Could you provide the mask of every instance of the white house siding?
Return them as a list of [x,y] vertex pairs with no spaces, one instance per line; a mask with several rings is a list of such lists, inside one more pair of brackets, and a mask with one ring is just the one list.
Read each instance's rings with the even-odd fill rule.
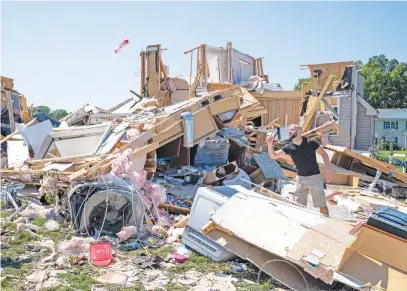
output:
[[372,145],[373,135],[373,125],[372,127],[373,121],[372,122],[373,117],[372,116],[366,115],[367,111],[365,107],[358,102],[357,105],[357,121],[356,128],[355,145],[355,149],[358,150],[368,150],[371,145]]
[[351,124],[351,98],[346,97],[343,97],[339,98],[339,126],[341,129],[344,135],[343,137],[339,136],[329,136],[329,140],[331,144],[335,145],[349,148],[350,146]]

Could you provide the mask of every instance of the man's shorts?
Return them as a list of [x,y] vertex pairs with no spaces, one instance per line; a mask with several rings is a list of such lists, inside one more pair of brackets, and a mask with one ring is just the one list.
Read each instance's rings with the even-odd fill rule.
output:
[[324,187],[324,183],[322,178],[320,174],[309,176],[298,176],[295,178],[295,182],[294,197],[296,202],[305,206],[307,205],[307,199],[309,192],[312,196],[312,199],[314,207],[322,208],[320,207],[326,207],[326,201]]

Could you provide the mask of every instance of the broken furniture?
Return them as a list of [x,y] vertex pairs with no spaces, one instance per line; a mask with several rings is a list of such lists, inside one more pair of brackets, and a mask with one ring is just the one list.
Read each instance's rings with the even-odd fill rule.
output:
[[[308,290],[316,290],[320,287],[334,282],[333,276],[347,247],[356,239],[348,233],[352,228],[345,223],[324,217],[320,214],[301,207],[263,196],[252,191],[239,189],[239,192],[226,201],[210,218],[210,223],[204,227],[203,232],[216,241],[223,241],[226,249],[253,263],[262,270],[287,286],[295,290],[306,290],[308,281]],[[291,271],[284,273],[280,271],[274,271],[277,267],[272,261],[280,262],[284,261],[296,265],[297,269],[287,266]],[[246,209],[243,213],[235,209]],[[302,276],[306,276],[307,282],[304,282]],[[280,269],[285,264],[277,264]],[[262,219],[256,219],[261,215]]]

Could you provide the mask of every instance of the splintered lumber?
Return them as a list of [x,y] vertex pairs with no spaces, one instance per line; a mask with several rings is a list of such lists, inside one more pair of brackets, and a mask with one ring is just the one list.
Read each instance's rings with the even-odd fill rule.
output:
[[[0,142],[1,145],[4,141],[5,142],[10,139],[15,135],[19,133],[19,130],[18,129],[16,130],[9,135],[3,138]],[[26,128],[34,124],[37,120],[37,118],[35,118],[33,119],[23,126]]]
[[104,158],[110,154],[103,154],[105,155],[95,156],[77,156],[59,157],[46,159],[36,160],[32,160],[28,162],[30,165],[37,164],[44,164],[50,162],[56,162],[54,163],[61,162],[80,162],[88,159],[99,160],[103,159]]
[[312,103],[313,104],[308,103],[307,110],[305,114],[305,118],[304,123],[302,127],[303,131],[308,131],[310,128],[313,117],[319,106],[321,101],[324,96],[327,89],[331,83],[333,78],[333,74],[330,74],[322,90],[319,95]]
[[164,209],[171,213],[177,214],[181,214],[185,215],[190,214],[190,209],[188,208],[181,207],[166,203],[160,203],[159,206],[160,209]]
[[68,177],[68,180],[71,182],[76,179],[82,176],[87,173],[87,170],[86,169],[82,169],[72,174]]
[[324,146],[328,149],[337,153],[343,154],[349,157],[360,161],[364,164],[372,168],[383,172],[384,173],[388,174],[392,174],[394,178],[404,183],[405,184],[407,184],[407,174],[399,172],[393,168],[392,169],[392,165],[376,160],[376,159],[364,156],[346,148],[337,146],[328,145]]
[[303,133],[302,136],[302,137],[306,138],[310,138],[319,136],[319,135],[328,133],[336,131],[338,131],[339,135],[343,137],[343,133],[337,124],[336,121],[333,120],[326,123],[309,131]]
[[[40,173],[45,173],[44,171],[38,170],[34,170],[28,169],[30,170],[9,169],[1,169],[1,174],[4,175],[24,174],[32,174],[32,175]],[[58,171],[58,175],[71,175],[75,173],[76,172],[62,171]]]

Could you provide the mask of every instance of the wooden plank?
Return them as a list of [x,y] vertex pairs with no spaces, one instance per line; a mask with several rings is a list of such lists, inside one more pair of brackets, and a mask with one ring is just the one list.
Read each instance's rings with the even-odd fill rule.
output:
[[140,88],[140,92],[141,96],[145,97],[145,84],[146,62],[146,55],[145,51],[141,51],[140,55],[141,57],[141,77]]
[[[35,171],[30,169],[29,170],[11,169],[1,169],[1,174],[4,175],[23,174],[31,174],[42,173],[40,172],[46,173],[40,170],[36,170]],[[73,174],[73,172],[63,171],[58,171],[58,175],[64,176]]]
[[6,105],[8,109],[9,121],[9,123],[11,131],[12,132],[16,131],[15,130],[15,123],[13,109],[11,95],[10,91],[6,90]]
[[87,172],[87,170],[86,169],[82,169],[68,176],[69,183],[70,182],[71,182],[79,178],[84,176]]
[[202,45],[202,44],[192,49],[185,52],[183,53],[185,54],[189,53],[200,48]]
[[302,128],[304,132],[309,130],[311,125],[312,120],[315,113],[320,104],[323,97],[328,87],[331,83],[334,75],[330,74],[323,88],[318,97],[315,101],[314,104],[311,105],[311,109],[310,107],[309,110],[307,105],[307,112],[305,113],[305,117],[304,124],[302,127]]
[[170,204],[164,203],[160,203],[158,207],[161,209],[164,209],[171,213],[177,214],[181,214],[185,215],[190,214],[190,210],[189,208],[185,208],[177,206]]
[[192,73],[193,59],[193,53],[191,52],[190,68],[190,76],[189,80],[190,78],[189,87],[189,94],[191,94],[192,77]]
[[[159,98],[160,86],[160,70],[159,59],[160,45],[157,45],[157,50],[152,51],[147,51],[147,91],[148,97],[155,97]],[[146,47],[148,48],[153,46]]]
[[161,70],[165,80],[166,78],[167,80],[167,72],[166,72],[164,64],[162,58],[161,51],[157,54],[159,55],[160,69]]

